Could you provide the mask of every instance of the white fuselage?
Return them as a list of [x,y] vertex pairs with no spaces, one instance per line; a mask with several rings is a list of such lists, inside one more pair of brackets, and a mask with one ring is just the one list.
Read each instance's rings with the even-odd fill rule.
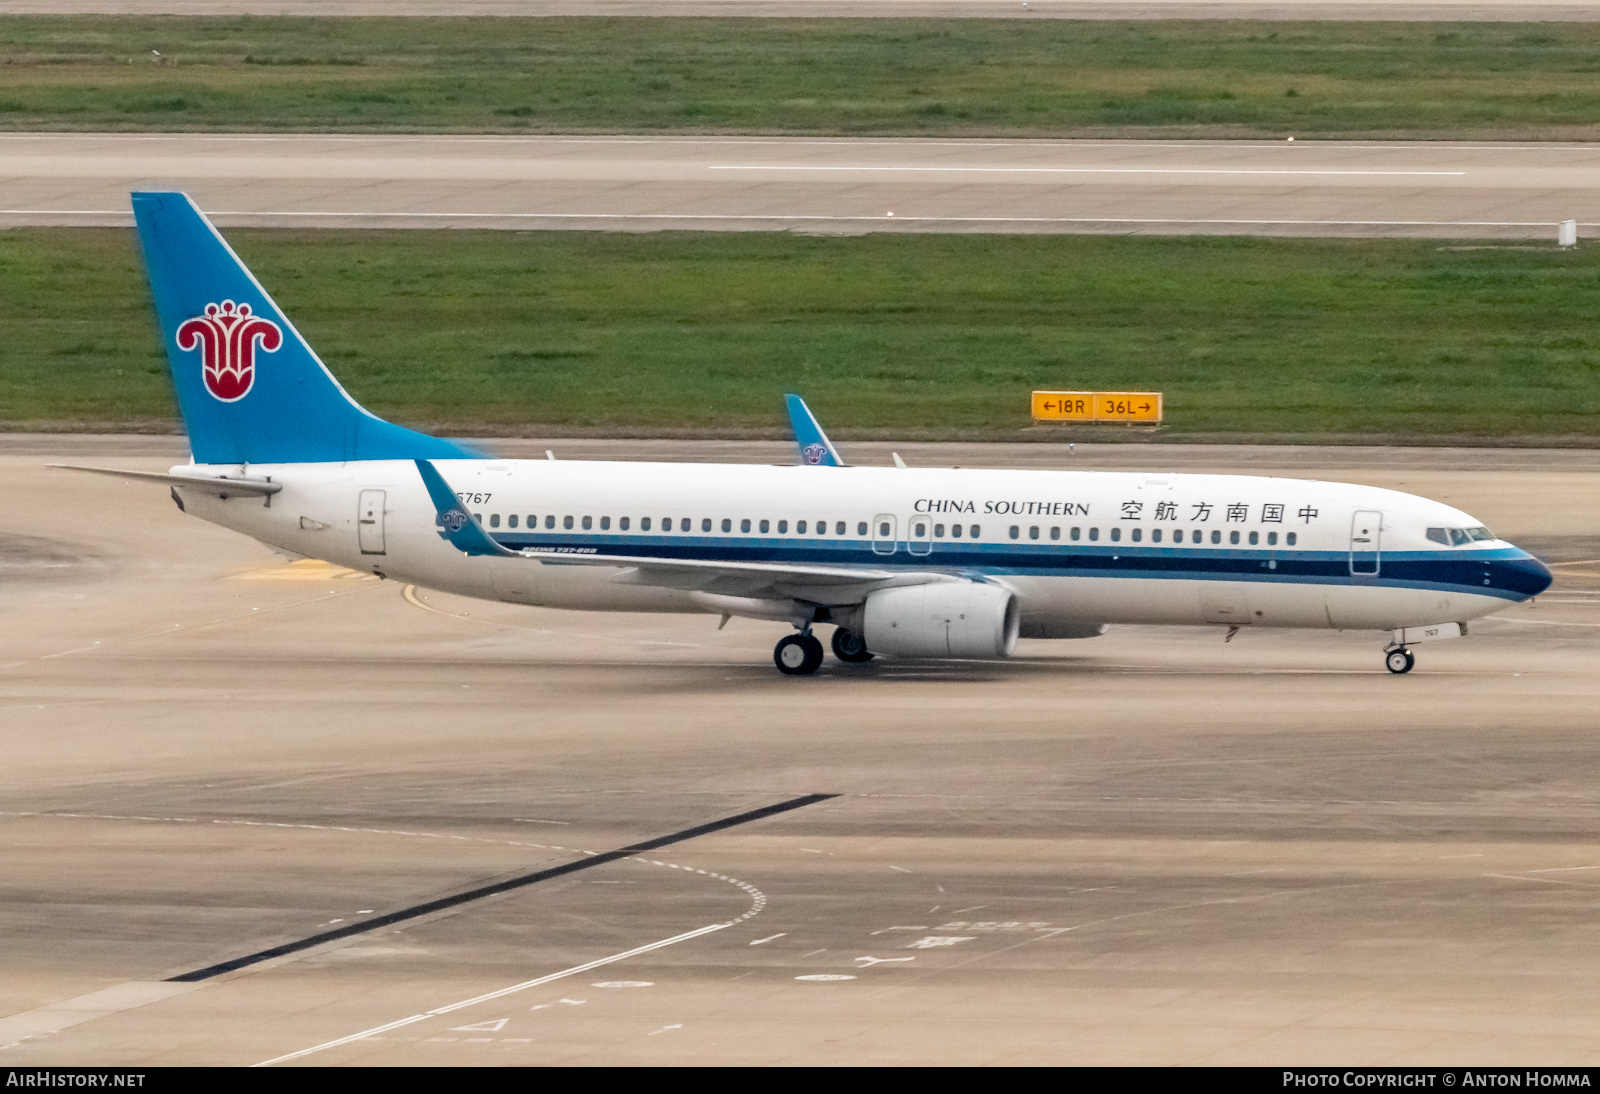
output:
[[[442,591],[525,604],[580,610],[670,612],[727,611],[710,583],[640,584],[625,566],[542,565],[536,556],[586,553],[864,568],[964,576],[1004,586],[1019,598],[1023,637],[1079,636],[1106,622],[1388,630],[1476,618],[1532,595],[1549,582],[1537,561],[1506,542],[1482,538],[1453,545],[1428,536],[1429,530],[1473,528],[1480,522],[1452,507],[1407,494],[1364,486],[1279,478],[1211,475],[442,459],[435,466],[493,539],[535,557],[467,557],[443,538],[429,494],[410,460],[249,466],[247,474],[283,485],[270,498],[218,497],[179,487],[187,511],[281,549]],[[824,607],[845,608],[861,594],[847,585],[808,597]],[[242,468],[184,466],[174,474],[240,475]]]

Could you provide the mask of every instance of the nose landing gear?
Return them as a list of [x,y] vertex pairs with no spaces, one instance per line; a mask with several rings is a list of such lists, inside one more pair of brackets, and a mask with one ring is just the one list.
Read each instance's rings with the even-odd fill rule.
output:
[[1395,647],[1386,652],[1385,663],[1388,670],[1394,674],[1405,674],[1413,669],[1415,662],[1415,656],[1410,650],[1404,647]]
[[823,648],[821,642],[807,631],[787,636],[779,641],[774,650],[774,662],[779,671],[787,675],[808,675],[814,673],[823,661]]

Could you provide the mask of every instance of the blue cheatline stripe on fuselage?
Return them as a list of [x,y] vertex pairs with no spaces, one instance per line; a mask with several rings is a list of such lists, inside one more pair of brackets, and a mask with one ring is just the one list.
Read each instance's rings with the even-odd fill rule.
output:
[[1520,601],[1549,587],[1548,571],[1533,557],[1513,546],[1471,553],[1384,552],[1378,577],[1351,575],[1348,552],[1256,550],[1233,548],[1159,548],[1124,545],[1034,546],[1010,542],[965,544],[940,540],[928,554],[911,554],[902,540],[893,554],[877,554],[867,540],[839,539],[591,534],[551,533],[503,533],[491,538],[511,550],[559,551],[706,561],[782,563],[975,573],[998,577],[1099,577],[1241,581],[1371,586],[1469,592]]

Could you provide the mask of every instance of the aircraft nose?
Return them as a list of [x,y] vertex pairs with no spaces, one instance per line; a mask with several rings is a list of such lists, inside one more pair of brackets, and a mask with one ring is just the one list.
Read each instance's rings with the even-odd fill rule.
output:
[[1520,558],[1508,560],[1503,563],[1505,572],[1501,584],[1508,589],[1528,597],[1538,596],[1552,585],[1553,576],[1548,566],[1537,558],[1523,551]]

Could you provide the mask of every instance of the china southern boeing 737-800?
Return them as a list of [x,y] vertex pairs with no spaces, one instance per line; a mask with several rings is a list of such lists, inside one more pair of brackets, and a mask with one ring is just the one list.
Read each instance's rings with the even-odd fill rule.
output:
[[1389,671],[1410,671],[1414,641],[1463,634],[1468,621],[1538,594],[1551,583],[1548,568],[1462,511],[1423,498],[1371,487],[1267,477],[846,466],[798,398],[790,399],[803,461],[793,467],[499,460],[381,420],[355,404],[187,194],[136,193],[132,204],[193,461],[166,473],[108,472],[167,483],[179,508],[279,549],[435,589],[518,604],[617,612],[706,613],[769,620],[786,626],[773,657],[784,674],[811,674],[824,659],[816,626],[832,625],[832,650],[840,658],[1007,658],[1019,638],[1090,638],[1115,623],[1382,631]]

